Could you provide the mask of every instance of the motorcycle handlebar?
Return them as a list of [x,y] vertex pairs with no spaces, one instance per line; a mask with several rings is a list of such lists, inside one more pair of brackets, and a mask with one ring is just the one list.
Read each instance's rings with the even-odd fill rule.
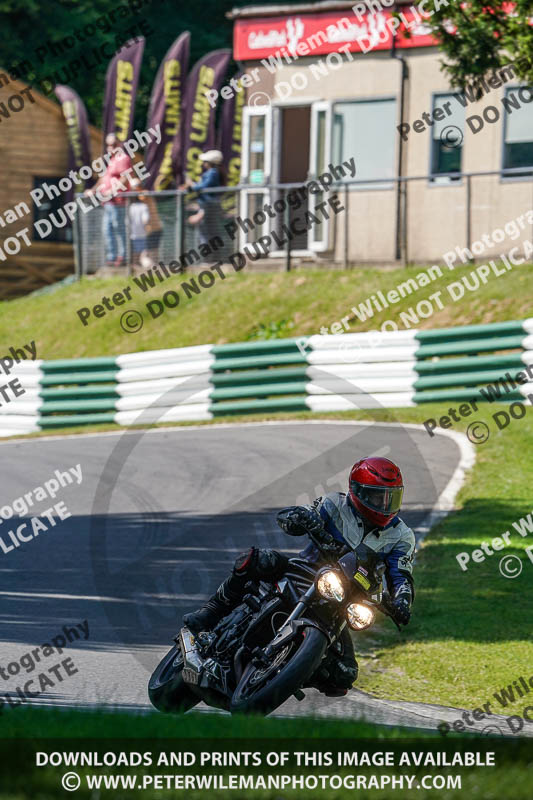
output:
[[310,532],[306,532],[306,534],[316,547],[325,555],[329,556],[334,554],[336,558],[339,558],[346,553],[350,551],[349,547],[335,542],[335,540],[331,536],[332,543],[324,542],[322,538]]

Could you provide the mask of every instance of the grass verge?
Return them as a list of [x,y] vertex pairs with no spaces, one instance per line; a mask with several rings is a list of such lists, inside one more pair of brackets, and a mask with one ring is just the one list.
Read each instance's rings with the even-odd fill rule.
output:
[[[442,268],[443,274],[422,288],[416,278],[424,271],[420,266],[389,270],[363,269],[345,271],[311,270],[269,274],[236,273],[226,264],[227,277],[188,299],[181,289],[179,305],[153,320],[146,310],[146,302],[162,296],[165,291],[179,289],[179,284],[193,279],[195,275],[176,276],[144,294],[129,278],[103,279],[87,278],[48,294],[0,303],[0,338],[6,349],[35,339],[38,357],[46,359],[113,355],[128,352],[211,343],[215,344],[247,340],[261,325],[279,327],[284,320],[293,327],[282,326],[282,336],[314,334],[343,318],[347,319],[345,330],[352,332],[379,328],[385,320],[395,320],[400,330],[410,327],[430,328],[521,319],[530,315],[529,289],[533,278],[533,265],[522,265],[497,277],[493,275],[475,292],[466,291],[463,299],[455,302],[447,287],[452,282],[459,282],[476,268],[472,265],[463,265],[453,270]],[[374,315],[362,323],[350,310],[380,290],[385,294],[410,279],[414,279],[399,301],[379,312],[373,307]],[[131,303],[119,306],[98,319],[91,316],[89,324],[84,326],[75,312],[82,307],[91,307],[128,286],[133,286]],[[402,322],[400,314],[440,290],[442,308],[433,300],[434,314],[415,322]],[[141,311],[145,320],[142,329],[134,334],[125,333],[119,325],[122,312],[133,308]]]
[[[183,716],[177,716],[158,713],[134,714],[123,712],[107,712],[37,708],[27,707],[8,711],[3,714],[1,728],[3,738],[23,738],[29,736],[39,738],[104,738],[114,739],[137,738],[145,739],[166,738],[179,738],[185,740],[192,738],[225,739],[268,739],[291,738],[324,739],[347,738],[390,739],[405,738],[407,729],[395,728],[363,722],[347,720],[324,720],[316,721],[305,718],[286,719],[237,716],[218,714],[190,713]],[[411,734],[425,738],[438,735],[428,732],[412,731]],[[132,726],[132,715],[136,722]]]

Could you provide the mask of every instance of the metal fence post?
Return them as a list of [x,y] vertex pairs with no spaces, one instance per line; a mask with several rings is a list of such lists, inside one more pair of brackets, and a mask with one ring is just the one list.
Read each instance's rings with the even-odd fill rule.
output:
[[73,231],[74,245],[75,275],[77,280],[79,281],[83,273],[83,267],[81,259],[81,249],[82,237],[80,229],[81,225],[80,214],[78,210],[74,218]]
[[132,276],[134,269],[133,271],[132,257],[130,216],[129,212],[131,200],[129,196],[126,199],[124,224],[125,230],[125,259],[127,267],[127,274]]
[[407,224],[408,208],[408,194],[407,189],[408,185],[408,181],[403,181],[403,198],[404,196],[403,207],[402,232],[402,265],[406,266],[408,259],[408,228]]
[[[287,233],[287,242],[286,255],[285,268],[288,273],[291,269],[291,247],[290,224],[290,206],[286,201],[285,206],[285,212],[284,214]],[[285,189],[282,189],[283,195],[283,199],[285,200],[286,193]]]
[[[184,224],[183,193],[178,191],[176,195],[176,215],[175,238],[176,261],[184,253],[184,231],[185,229]],[[182,268],[184,272],[186,268],[184,264]]]
[[345,218],[344,231],[344,241],[343,264],[343,268],[347,270],[348,262],[348,231],[349,209],[349,189],[348,184],[344,184],[344,189]]
[[[466,247],[470,252],[471,240],[472,242],[471,223],[471,178],[470,174],[467,175],[466,190],[466,240],[467,238]],[[468,259],[472,262],[473,258]]]

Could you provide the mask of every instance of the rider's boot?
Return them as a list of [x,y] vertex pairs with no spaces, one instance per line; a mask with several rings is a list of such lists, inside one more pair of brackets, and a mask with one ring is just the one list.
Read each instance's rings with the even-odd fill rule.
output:
[[233,567],[232,573],[220,586],[212,597],[198,611],[187,614],[183,617],[183,623],[194,632],[210,630],[225,616],[242,601],[245,586],[248,581],[266,580],[276,580],[283,574],[289,562],[286,556],[276,551],[252,547],[238,556]]
[[205,604],[196,611],[184,615],[183,620],[184,624],[194,633],[211,630],[225,616],[234,608],[238,605],[242,598],[242,593],[245,581],[240,580],[235,575],[231,575],[219,587],[213,596],[207,600]]

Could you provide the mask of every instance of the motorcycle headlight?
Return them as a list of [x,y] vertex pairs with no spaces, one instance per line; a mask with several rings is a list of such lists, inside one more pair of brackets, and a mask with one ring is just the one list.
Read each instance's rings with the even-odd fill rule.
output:
[[342,583],[338,575],[333,571],[326,571],[319,576],[317,582],[317,589],[320,595],[326,599],[333,600],[340,602],[344,599],[345,591]]
[[373,610],[369,607],[362,604],[352,603],[346,608],[347,620],[351,628],[355,630],[361,630],[369,627],[373,623],[375,615]]

